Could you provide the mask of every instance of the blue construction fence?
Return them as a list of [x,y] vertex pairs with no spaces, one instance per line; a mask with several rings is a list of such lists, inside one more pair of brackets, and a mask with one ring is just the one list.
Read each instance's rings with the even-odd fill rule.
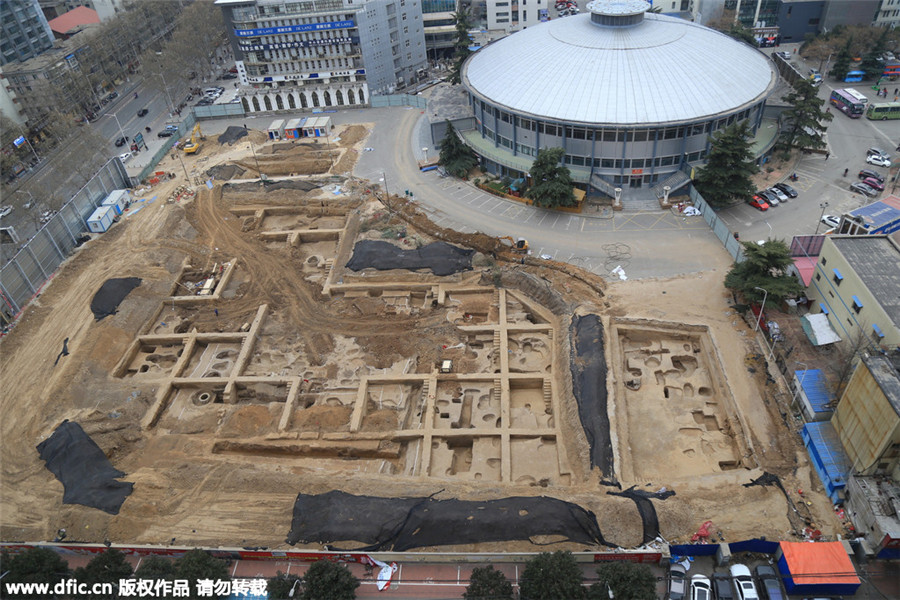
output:
[[[774,542],[763,539],[751,539],[726,544],[731,554],[735,554],[745,552],[768,554],[774,555],[778,550],[779,546],[779,542]],[[691,556],[695,557],[704,556],[712,556],[716,554],[722,544],[687,544],[683,545],[670,545],[669,547],[671,556]]]

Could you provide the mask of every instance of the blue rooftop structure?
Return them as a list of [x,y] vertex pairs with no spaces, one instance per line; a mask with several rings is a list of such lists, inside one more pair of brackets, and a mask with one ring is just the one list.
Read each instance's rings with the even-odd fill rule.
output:
[[803,428],[801,433],[804,444],[829,497],[833,503],[838,504],[843,502],[844,492],[852,466],[843,448],[839,438],[830,421],[806,423]]
[[830,419],[833,412],[834,397],[827,387],[824,373],[818,369],[811,369],[807,370],[795,370],[794,374],[795,382],[795,387],[799,392],[799,398],[803,404],[803,409],[805,420],[810,421],[821,421]]

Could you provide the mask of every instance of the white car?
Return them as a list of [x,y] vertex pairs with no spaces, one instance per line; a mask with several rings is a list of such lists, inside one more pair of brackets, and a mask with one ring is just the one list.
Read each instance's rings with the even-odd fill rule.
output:
[[119,157],[120,160],[123,164],[129,161],[133,156],[134,155],[130,152],[125,152],[127,153],[120,154]]
[[691,577],[690,600],[712,600],[712,595],[710,581],[707,577],[701,574],[696,574]]
[[5,206],[0,207],[0,218],[8,216],[13,210],[12,206],[7,205]]
[[822,223],[831,228],[837,228],[840,223],[839,217],[832,215],[824,215],[821,219]]
[[760,599],[753,581],[751,573],[748,567],[742,564],[733,564],[730,568],[730,572],[735,590],[736,596],[736,600],[760,600]]
[[776,187],[771,187],[767,191],[776,196],[780,202],[787,202],[789,198],[783,191]]
[[866,160],[867,163],[887,168],[891,167],[891,161],[883,156],[877,155],[869,155]]

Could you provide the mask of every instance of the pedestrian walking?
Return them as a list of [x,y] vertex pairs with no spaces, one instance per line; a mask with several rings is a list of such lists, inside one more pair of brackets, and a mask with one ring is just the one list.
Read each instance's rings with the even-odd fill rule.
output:
[[219,315],[219,312],[217,308],[214,308],[214,313],[216,317],[217,319]]
[[845,168],[843,175],[845,178],[848,174],[849,170],[849,168]]
[[895,87],[894,94],[895,96],[899,94],[897,93],[900,92],[900,89],[896,88]]
[[829,151],[828,153],[827,151],[825,154],[825,160],[827,161],[830,155]]

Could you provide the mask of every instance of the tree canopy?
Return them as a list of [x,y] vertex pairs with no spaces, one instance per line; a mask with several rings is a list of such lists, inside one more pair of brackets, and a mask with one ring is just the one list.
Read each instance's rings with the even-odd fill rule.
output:
[[722,206],[735,199],[749,198],[755,192],[751,176],[759,171],[753,160],[749,127],[747,121],[740,121],[713,135],[712,146],[705,166],[699,169],[695,178],[696,188],[712,206]]
[[525,600],[557,600],[561,599],[576,600],[585,598],[585,590],[582,585],[583,579],[582,572],[572,554],[567,551],[559,551],[552,553],[543,552],[527,562],[520,578],[520,599]]
[[471,42],[469,36],[469,32],[472,27],[471,16],[470,10],[461,6],[459,10],[452,14],[455,21],[454,61],[449,80],[450,84],[455,85],[461,83],[461,69],[464,62],[473,52],[469,49]]
[[617,561],[599,564],[596,570],[598,578],[597,582],[591,585],[589,593],[590,600],[608,600],[610,590],[615,600],[656,600],[656,578],[649,566],[628,562]]
[[300,589],[298,581],[302,583],[302,577],[295,575],[289,575],[278,571],[276,576],[268,579],[267,584],[267,593],[270,600],[286,600],[292,598],[290,594],[291,590],[294,590],[296,596],[296,589]]
[[177,561],[175,571],[176,579],[187,580],[191,593],[190,598],[197,599],[204,598],[208,600],[209,596],[197,596],[197,581],[201,579],[218,580],[225,580],[229,578],[229,573],[225,561],[217,559],[201,549],[194,549],[188,552]]
[[478,158],[474,151],[461,140],[451,122],[446,119],[446,133],[439,146],[439,164],[443,166],[450,174],[460,178],[465,178],[471,169],[475,167],[478,163]]
[[[2,584],[15,583],[46,583],[53,585],[69,577],[70,572],[66,561],[55,551],[45,548],[30,548],[20,553],[13,555],[4,550],[0,556],[0,573],[5,573],[2,580]],[[2,597],[11,599],[24,598],[34,599],[34,594],[22,595],[16,595],[5,593]]]
[[809,79],[802,79],[795,82],[792,91],[782,98],[791,107],[783,113],[786,126],[781,135],[781,144],[787,148],[796,147],[802,149],[820,149],[826,146],[824,135],[827,127],[824,123],[829,122],[834,118],[833,114],[823,110],[824,100],[820,99],[817,94],[818,90]]
[[158,556],[151,556],[142,560],[134,575],[136,579],[171,580],[175,580],[176,563],[169,559]]
[[303,579],[303,590],[301,598],[305,600],[353,600],[356,596],[356,589],[360,585],[359,581],[349,570],[346,566],[326,560],[320,560],[311,564]]
[[[89,590],[94,584],[105,583],[112,583],[115,590],[120,579],[129,579],[134,571],[127,561],[124,553],[117,549],[108,549],[92,558],[85,567],[80,567],[75,570],[74,577],[80,583],[87,584]],[[105,596],[94,594],[82,596],[86,598],[115,598],[119,595],[115,592]]]
[[532,181],[531,185],[526,192],[526,197],[532,199],[535,205],[548,208],[572,206],[576,204],[570,170],[566,167],[559,164],[565,153],[564,148],[546,148],[540,150],[530,170]]
[[831,70],[829,72],[829,76],[839,81],[843,81],[850,69],[850,64],[853,57],[851,53],[851,45],[853,41],[853,37],[850,37],[838,52]]
[[725,279],[725,287],[741,293],[747,302],[759,304],[766,298],[766,306],[775,307],[785,299],[800,294],[803,288],[797,278],[787,274],[787,268],[793,263],[788,245],[782,240],[768,239],[765,243],[743,242],[745,260],[734,264]]
[[472,571],[467,588],[463,595],[464,600],[513,600],[513,588],[511,583],[502,572],[495,570],[492,565],[484,567],[477,567]]

